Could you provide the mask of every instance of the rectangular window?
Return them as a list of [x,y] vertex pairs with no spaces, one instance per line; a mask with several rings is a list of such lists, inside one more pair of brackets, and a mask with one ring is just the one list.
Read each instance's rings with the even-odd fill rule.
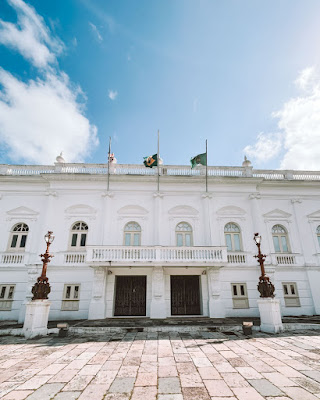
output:
[[281,238],[282,248],[283,252],[288,252],[288,250],[287,241],[285,236],[281,236]]
[[77,234],[75,233],[71,235],[73,236],[72,237],[71,246],[74,247],[77,245]]
[[131,235],[130,233],[126,233],[125,236],[125,244],[126,246],[130,246],[131,244]]
[[12,307],[13,300],[14,294],[15,285],[0,285],[0,310],[3,311],[10,311]]
[[12,237],[11,248],[15,248],[17,244],[18,235],[13,235]]
[[133,245],[135,246],[139,246],[140,244],[140,234],[136,233],[134,233],[134,241]]
[[80,246],[83,247],[86,245],[86,235],[87,237],[86,233],[82,233],[81,235],[81,239]]
[[183,246],[183,239],[182,234],[177,234],[177,246]]
[[79,297],[80,291],[80,285],[76,284],[66,284],[64,287],[63,297],[62,302],[61,310],[64,311],[78,311],[79,309],[79,301],[80,295]]
[[25,248],[26,243],[27,235],[22,235],[21,238],[20,244],[20,248]]
[[277,236],[273,236],[273,240],[274,244],[275,252],[281,252],[280,247],[279,238]]
[[226,239],[226,243],[227,249],[228,251],[232,251],[232,247],[231,236],[230,234],[227,234],[225,235]]
[[296,283],[292,282],[288,283],[282,283],[284,295],[285,306],[288,307],[300,307],[300,301],[297,289],[297,287]]
[[185,246],[191,246],[191,235],[189,234],[185,234]]
[[233,308],[241,309],[245,308],[249,308],[249,304],[246,285],[245,283],[233,283],[232,285],[231,283],[232,290]]
[[236,251],[240,251],[241,250],[240,245],[240,235],[238,234],[234,234],[234,248],[235,246],[234,250]]

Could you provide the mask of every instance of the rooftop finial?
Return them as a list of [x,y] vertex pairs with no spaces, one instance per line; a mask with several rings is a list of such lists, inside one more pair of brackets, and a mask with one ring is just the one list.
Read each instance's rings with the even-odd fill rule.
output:
[[250,167],[251,165],[251,161],[246,158],[248,157],[244,156],[244,160],[242,164],[243,167]]
[[59,154],[56,158],[56,162],[60,164],[65,163],[65,160],[62,155],[63,155],[63,153],[61,150],[60,156]]

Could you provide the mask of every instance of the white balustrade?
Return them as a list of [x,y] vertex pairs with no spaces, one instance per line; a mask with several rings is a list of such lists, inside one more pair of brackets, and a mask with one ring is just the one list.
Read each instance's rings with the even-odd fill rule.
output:
[[64,263],[67,264],[84,264],[86,261],[86,252],[69,252],[64,254]]
[[153,247],[133,246],[87,246],[87,262],[143,262],[165,262],[170,263],[189,262],[199,263],[210,262],[226,262],[227,260],[225,247],[165,247],[157,246]]
[[24,253],[11,253],[7,252],[9,253],[2,253],[1,258],[1,264],[8,265],[16,265],[23,264],[24,262],[24,257],[25,257]]
[[296,264],[295,256],[293,255],[289,255],[290,254],[286,255],[278,255],[276,256],[276,260],[278,265],[292,265]]
[[246,262],[246,255],[242,253],[237,252],[232,253],[228,252],[227,257],[228,263],[231,264],[245,264]]
[[[320,180],[320,173],[317,171],[267,170],[255,170],[249,167],[208,166],[208,176],[213,177],[217,176],[222,177],[247,177],[260,178],[268,180],[304,180],[311,181]],[[103,175],[108,174],[108,164],[91,164],[69,163],[67,164],[55,164],[54,166],[46,165],[12,165],[0,164],[0,175],[29,175],[52,174],[56,173],[63,174],[90,174]],[[159,168],[160,175],[177,176],[205,176],[205,166],[199,166],[195,168],[191,169],[191,165],[161,165]],[[116,164],[110,167],[110,175],[149,175],[153,176],[158,174],[158,168],[146,168],[143,164],[139,165],[127,164]]]

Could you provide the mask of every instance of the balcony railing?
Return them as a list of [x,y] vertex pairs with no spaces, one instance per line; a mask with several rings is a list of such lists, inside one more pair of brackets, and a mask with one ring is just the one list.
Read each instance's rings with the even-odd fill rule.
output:
[[287,253],[273,253],[272,252],[271,257],[272,264],[277,265],[302,265],[304,264],[303,257],[299,254]]
[[247,262],[246,257],[246,255],[240,252],[228,252],[227,255],[227,260],[229,264],[244,264]]
[[[213,166],[208,166],[208,177],[248,177],[259,178],[269,180],[295,180],[320,181],[320,173],[316,171],[271,170],[258,170],[251,167]],[[57,164],[53,165],[12,165],[0,164],[0,175],[31,175],[54,174],[87,174],[104,175],[108,174],[108,164],[87,164],[75,163]],[[202,166],[191,169],[191,166],[181,165],[161,165],[159,168],[159,174],[163,176],[200,176],[205,175],[205,170]],[[158,168],[146,168],[142,165],[126,164],[117,164],[110,167],[110,175],[158,175]]]
[[185,262],[197,264],[219,262],[217,263],[227,262],[226,247],[176,247],[154,246],[150,247],[142,246],[137,247],[121,246],[87,246],[87,263],[106,263],[110,262],[127,263],[150,263],[155,262],[172,263],[172,264]]
[[6,265],[17,265],[24,264],[25,258],[25,254],[23,253],[19,253],[7,252],[1,254],[1,264]]

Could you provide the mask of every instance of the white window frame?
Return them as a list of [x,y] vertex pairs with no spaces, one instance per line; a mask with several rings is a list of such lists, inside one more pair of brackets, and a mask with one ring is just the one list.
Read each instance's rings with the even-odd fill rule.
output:
[[299,296],[298,290],[296,282],[282,282],[285,306],[288,307],[299,307],[301,306]]
[[[124,234],[123,245],[126,246],[141,246],[141,226],[135,221],[129,221],[124,227]],[[135,243],[135,238],[138,238],[138,243]],[[127,239],[129,238],[129,244],[127,240]]]
[[[234,252],[238,252],[242,251],[242,243],[241,230],[238,224],[237,224],[233,222],[229,222],[224,226],[224,230],[225,242],[227,247],[227,251]],[[236,234],[239,238],[239,245],[240,249],[236,249],[235,242],[235,238]],[[233,226],[239,230],[230,231],[226,230],[226,229],[228,225]],[[231,249],[228,248],[227,243],[227,235],[230,235],[231,247]]]
[[[88,225],[83,221],[78,221],[74,223],[73,224],[70,231],[69,248],[70,250],[74,251],[85,250],[86,244],[87,244],[88,232]],[[82,242],[83,238],[84,238],[85,242],[83,246]]]
[[0,311],[11,311],[14,298],[15,286],[15,284],[2,284],[4,285],[0,285]]
[[[282,225],[280,224],[276,224],[272,226],[272,231],[271,229],[272,235],[272,240],[275,253],[279,254],[282,253],[286,254],[291,253],[290,245],[289,241],[288,232],[286,228]],[[280,251],[277,251],[274,244],[274,238],[276,238],[278,239],[279,247]],[[283,236],[285,238],[287,247],[287,251],[284,251],[283,246],[282,240]],[[276,227],[278,227],[282,228],[283,232],[274,232],[274,228]]]
[[[29,226],[25,223],[21,222],[16,224],[12,227],[9,239],[8,247],[8,251],[25,251],[25,247],[26,247],[29,230]],[[15,241],[14,246],[12,246],[13,242],[14,241]]]
[[320,225],[318,225],[316,229],[317,239],[318,243],[319,248],[320,246]]
[[[231,289],[233,304],[233,308],[238,309],[245,309],[249,308],[249,303],[248,296],[247,287],[246,283],[240,282],[236,283],[231,283]],[[234,286],[236,289],[236,294],[234,288]]]
[[[180,221],[176,226],[175,230],[176,242],[176,246],[179,247],[189,247],[193,246],[193,231],[192,227],[189,223],[185,221]],[[181,240],[182,244],[180,246],[179,241],[179,236],[181,236]],[[186,239],[188,235],[189,237],[189,244],[186,242],[188,242]]]
[[[78,311],[79,309],[80,295],[81,284],[65,284],[64,286],[62,303],[61,308],[62,311]],[[76,292],[76,288],[77,286],[78,290]]]

